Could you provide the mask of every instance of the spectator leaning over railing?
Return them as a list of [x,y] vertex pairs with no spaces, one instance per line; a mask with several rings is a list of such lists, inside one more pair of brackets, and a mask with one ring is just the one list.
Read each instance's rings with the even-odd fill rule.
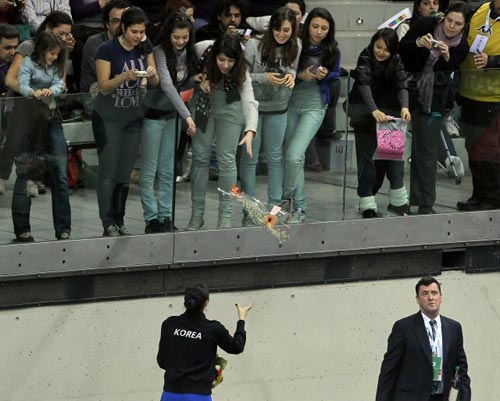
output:
[[466,201],[458,202],[457,209],[465,211],[495,209],[500,208],[500,60],[500,0],[493,0],[481,6],[471,19],[468,39],[471,49],[462,67],[462,73],[460,83],[460,90],[462,109],[462,120],[465,134],[473,187],[472,196]]
[[[190,112],[179,94],[179,90],[192,88],[194,83],[193,78],[197,69],[197,60],[194,48],[193,27],[191,20],[181,12],[175,12],[168,17],[162,26],[159,45],[154,49],[154,55],[160,78],[161,89],[149,91],[144,102],[144,122],[141,146],[141,198],[146,226],[145,233],[169,232],[174,228],[172,224],[172,207],[177,126],[176,121],[178,112],[187,127],[187,135],[193,135],[197,129]],[[158,199],[155,198],[154,190],[155,178],[158,177]]]
[[[264,145],[265,158],[268,168],[268,184],[267,188],[268,206],[272,207],[281,204],[284,172],[283,159],[283,146],[287,120],[288,103],[295,85],[295,80],[302,46],[297,37],[298,27],[296,23],[294,12],[288,8],[282,7],[275,11],[271,18],[270,26],[261,39],[250,39],[247,43],[244,53],[248,63],[255,97],[259,104],[259,123],[258,130],[259,134],[252,143],[252,157],[245,153],[241,154],[240,173],[242,190],[252,197],[256,197],[256,169],[262,141]],[[248,212],[244,209],[243,226],[255,225]]]
[[[250,77],[239,39],[233,35],[225,34],[215,41],[205,60],[204,71],[205,75],[194,95],[196,110],[195,116],[197,129],[192,139],[193,161],[191,173],[191,186],[192,214],[186,230],[199,230],[204,224],[205,198],[208,187],[208,174],[211,149],[214,136],[216,139],[217,159],[219,163],[219,187],[229,193],[237,180],[236,157],[238,145],[244,145],[247,153],[252,156],[252,141],[257,132],[258,118],[258,102],[255,100]],[[231,228],[232,199],[219,192],[219,208],[217,228]]]
[[[67,171],[67,147],[63,131],[61,119],[54,115],[47,123],[46,159],[50,174],[52,197],[52,210],[55,232],[57,239],[67,239],[71,230],[71,217]],[[39,171],[35,168],[26,168],[23,164],[17,165],[18,160],[16,157],[17,176],[12,203],[14,226],[17,241],[34,241],[30,231],[29,214],[31,203],[30,196],[38,190],[34,180],[38,180],[46,171]],[[15,98],[11,119],[16,122],[9,127],[8,139],[14,142],[11,148],[12,152],[9,156],[13,158],[20,155],[32,139],[31,135],[33,131],[32,120],[26,117],[27,110],[31,111],[33,100],[22,97]],[[72,43],[71,38],[72,21],[70,16],[63,12],[56,11],[48,15],[39,27],[35,37],[46,31],[50,32],[57,36],[64,42]],[[17,93],[21,92],[20,88],[19,73],[25,57],[31,56],[35,48],[35,40],[26,40],[19,47],[6,77],[6,82],[10,89]]]
[[[4,146],[5,151],[0,166],[0,177],[4,178],[9,176],[11,171],[14,158],[20,151],[26,134],[30,131],[26,127],[27,121],[25,117],[26,110],[30,110],[25,105],[25,100],[21,98],[15,100],[12,113],[12,121],[17,122],[8,126],[7,140]],[[46,30],[50,31],[63,40],[69,52],[74,42],[71,34],[72,26],[72,20],[70,16],[63,12],[56,11],[48,15],[37,30],[37,34]],[[18,75],[24,57],[31,55],[34,48],[34,40],[26,40],[16,49],[16,54],[8,71],[6,77],[6,83],[13,92],[19,93],[19,88]],[[35,172],[28,173],[28,191],[29,195],[34,197],[41,193],[45,193],[46,189],[41,180],[40,175]],[[53,124],[52,128],[57,132],[60,126]],[[67,179],[61,176],[61,180]]]
[[359,209],[364,219],[378,217],[375,196],[380,188],[386,175],[390,183],[388,211],[401,216],[410,214],[407,191],[404,184],[404,160],[374,160],[373,156],[377,147],[377,131],[376,124],[389,121],[391,116],[400,117],[409,123],[411,117],[408,107],[408,96],[407,85],[408,75],[404,70],[402,60],[397,52],[398,46],[398,40],[396,32],[389,28],[383,28],[373,36],[368,47],[363,50],[359,55],[356,68],[351,74],[355,81],[349,96],[349,110],[350,123],[354,130],[355,135],[356,157],[358,173],[358,183],[357,192],[360,199]]
[[464,30],[470,11],[469,5],[462,2],[454,2],[447,8],[444,18],[439,20],[433,17],[421,18],[408,32],[400,42],[400,52],[405,68],[412,75],[409,83],[410,97],[410,108],[413,126],[410,183],[410,205],[418,206],[418,214],[435,214],[433,207],[436,199],[436,180],[438,152],[443,115],[452,107],[458,87],[459,68],[470,50]]
[[56,239],[70,239],[71,225],[71,212],[69,202],[69,192],[67,176],[67,148],[62,128],[61,118],[58,112],[56,99],[65,89],[64,76],[67,50],[64,41],[49,31],[41,31],[36,37],[33,51],[31,55],[24,58],[19,73],[19,91],[29,101],[24,103],[29,111],[26,116],[28,132],[24,139],[21,154],[16,157],[16,171],[17,175],[12,202],[12,215],[17,242],[29,242],[35,240],[31,234],[30,217],[31,197],[27,195],[27,177],[30,169],[35,169],[37,173],[44,175],[46,168],[50,172],[51,182],[53,218]]

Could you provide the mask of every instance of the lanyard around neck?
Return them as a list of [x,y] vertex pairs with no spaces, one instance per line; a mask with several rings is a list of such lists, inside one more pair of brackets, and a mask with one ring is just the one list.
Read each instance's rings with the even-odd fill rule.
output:
[[484,33],[490,33],[490,35],[492,34],[491,29],[492,26],[495,22],[500,21],[500,16],[498,17],[490,24],[491,13],[491,9],[489,9],[484,26]]

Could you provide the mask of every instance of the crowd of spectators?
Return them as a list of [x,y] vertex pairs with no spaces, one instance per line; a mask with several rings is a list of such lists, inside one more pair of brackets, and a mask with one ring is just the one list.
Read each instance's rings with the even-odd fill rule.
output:
[[[59,239],[71,238],[71,216],[67,171],[67,148],[63,132],[64,92],[93,93],[68,106],[82,108],[91,121],[100,163],[96,190],[104,236],[129,235],[124,219],[132,169],[142,166],[141,191],[146,233],[176,230],[171,220],[178,129],[183,146],[192,141],[192,212],[188,230],[202,229],[209,165],[216,159],[220,189],[230,192],[237,179],[238,166],[244,191],[254,196],[257,161],[268,161],[268,207],[281,207],[289,224],[306,221],[307,205],[304,177],[306,150],[313,148],[315,135],[334,140],[339,138],[335,128],[335,111],[340,91],[342,42],[338,44],[333,13],[319,7],[307,11],[303,0],[275,1],[218,0],[214,1],[176,0],[88,0],[0,0],[0,85],[2,97],[17,97],[11,107],[2,107],[0,170],[0,194],[4,193],[14,164],[17,176],[12,199],[12,211],[16,241],[33,241],[29,216],[31,198],[51,187],[55,236]],[[462,211],[500,209],[500,23],[500,0],[468,4],[464,1],[415,0],[412,19],[405,21],[395,30],[378,31],[360,55],[353,77],[355,84],[351,95],[351,123],[355,131],[358,172],[359,209],[365,219],[379,216],[374,196],[387,175],[391,184],[389,212],[399,215],[434,213],[436,170],[441,127],[457,105],[462,106],[461,133],[465,135],[473,186],[471,198],[456,205]],[[376,146],[376,123],[387,122],[393,113],[412,123],[412,151],[409,195],[404,186],[403,162],[375,163],[372,156]],[[232,211],[229,200],[220,195],[218,228],[230,228]],[[245,209],[242,217],[243,226],[258,224]],[[153,191],[158,179],[158,201]],[[20,117],[30,109],[30,118]],[[175,122],[180,115],[180,128]]]

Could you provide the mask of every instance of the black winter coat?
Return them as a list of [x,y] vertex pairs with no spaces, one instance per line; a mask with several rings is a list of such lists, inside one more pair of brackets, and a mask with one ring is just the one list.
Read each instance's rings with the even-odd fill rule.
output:
[[371,113],[362,96],[359,90],[359,86],[369,86],[371,90],[373,98],[378,108],[387,113],[399,115],[400,106],[398,98],[398,92],[408,87],[408,75],[404,69],[401,59],[398,53],[386,61],[381,63],[376,60],[370,48],[366,47],[360,54],[358,58],[356,69],[352,71],[351,75],[355,80],[354,84],[349,96],[349,116],[351,120],[351,125],[355,128],[361,126],[366,127],[369,123],[373,123]]
[[[461,41],[458,46],[449,48],[450,58],[448,62],[441,56],[433,67],[435,72],[433,96],[431,111],[436,112],[443,113],[452,108],[454,100],[458,90],[460,66],[465,59],[469,51],[469,47],[467,39],[467,33],[464,31]],[[430,33],[434,36],[434,31],[439,21],[433,17],[427,17],[419,20],[408,32],[402,39],[400,43],[399,52],[403,61],[406,70],[410,73],[411,77],[409,83],[410,95],[410,99],[414,105],[417,103],[418,94],[416,91],[418,79],[419,79],[430,53],[428,49],[424,47],[417,47],[416,40],[420,37]]]

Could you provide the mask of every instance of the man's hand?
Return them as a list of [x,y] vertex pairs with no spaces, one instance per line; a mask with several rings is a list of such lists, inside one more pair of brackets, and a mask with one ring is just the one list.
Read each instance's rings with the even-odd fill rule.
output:
[[485,53],[481,53],[483,52],[474,55],[474,62],[477,69],[485,69],[488,61],[488,55]]

